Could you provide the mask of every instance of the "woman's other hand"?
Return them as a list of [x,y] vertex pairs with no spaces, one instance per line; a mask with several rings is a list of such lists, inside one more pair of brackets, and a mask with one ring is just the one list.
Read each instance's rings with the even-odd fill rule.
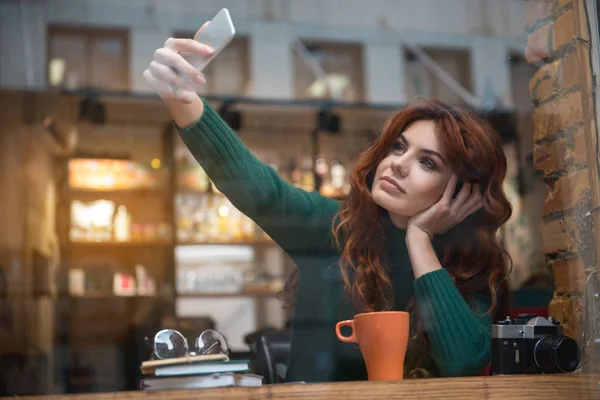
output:
[[482,196],[480,188],[469,183],[464,183],[457,196],[453,198],[457,182],[457,176],[453,174],[448,183],[440,200],[429,208],[415,215],[409,219],[407,227],[407,235],[424,233],[428,235],[430,240],[437,234],[445,233],[469,216],[478,210],[483,206]]

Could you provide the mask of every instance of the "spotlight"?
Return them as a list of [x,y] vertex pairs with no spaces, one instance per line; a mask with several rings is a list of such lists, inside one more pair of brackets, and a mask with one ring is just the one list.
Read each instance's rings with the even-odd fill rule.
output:
[[221,117],[233,130],[237,130],[241,129],[242,121],[242,117],[240,112],[232,109],[233,103],[228,101],[223,103],[218,112]]
[[341,129],[341,124],[339,115],[336,114],[328,110],[320,110],[317,115],[317,125],[319,130],[326,131],[330,133],[336,133],[334,134],[340,133]]
[[504,143],[511,143],[517,140],[518,136],[516,125],[514,118],[514,114],[510,112],[500,111],[491,111],[484,117],[492,126],[501,137]]
[[79,116],[80,120],[87,120],[94,124],[104,125],[106,122],[106,110],[105,106],[101,101],[96,98],[92,97],[86,97],[80,101],[79,106]]

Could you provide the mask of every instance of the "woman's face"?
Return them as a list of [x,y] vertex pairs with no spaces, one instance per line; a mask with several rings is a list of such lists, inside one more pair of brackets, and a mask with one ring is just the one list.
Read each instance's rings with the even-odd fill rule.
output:
[[394,143],[388,155],[378,165],[372,187],[372,197],[375,203],[388,211],[392,220],[397,226],[406,227],[406,223],[409,218],[435,204],[441,197],[452,174],[452,170],[449,165],[443,149],[437,138],[435,121],[420,120],[410,125],[398,138]]

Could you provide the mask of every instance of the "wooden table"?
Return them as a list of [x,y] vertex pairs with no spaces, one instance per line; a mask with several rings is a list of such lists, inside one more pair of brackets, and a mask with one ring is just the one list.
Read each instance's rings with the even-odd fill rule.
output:
[[433,399],[455,400],[478,399],[516,399],[520,400],[531,399],[556,400],[589,399],[600,400],[600,375],[590,374],[561,375],[533,375],[424,379],[389,382],[348,382],[317,384],[291,384],[267,385],[257,388],[225,388],[144,392],[140,391],[134,392],[101,393],[82,395],[74,395],[27,397],[19,397],[23,399],[42,400],[54,399],[75,400],[125,399],[129,400],[138,399],[176,400],[199,399],[257,400],[262,399],[341,399],[345,400],[356,399],[416,399],[420,400]]

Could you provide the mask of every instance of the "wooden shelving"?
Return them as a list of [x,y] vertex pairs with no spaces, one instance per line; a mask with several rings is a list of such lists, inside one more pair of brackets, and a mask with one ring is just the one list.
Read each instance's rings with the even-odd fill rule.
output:
[[93,293],[89,293],[82,295],[71,295],[73,294],[64,295],[64,297],[71,299],[152,299],[159,297],[156,295],[130,295],[132,296],[116,295],[110,292],[104,293],[95,293],[91,292]]
[[[163,240],[150,240],[128,241],[119,242],[115,241],[72,241],[64,243],[61,243],[61,248],[66,249],[74,247],[89,247],[100,248],[105,247],[109,248],[144,247],[166,247],[174,244],[169,240],[165,239]],[[203,246],[201,245],[211,246],[220,245],[225,246],[229,245],[252,246],[260,246],[277,245],[272,239],[265,239],[234,241],[179,241],[175,242],[174,246]]]
[[250,289],[248,290],[244,290],[240,292],[226,292],[204,293],[191,293],[181,292],[177,293],[177,297],[182,298],[204,298],[227,297],[273,297],[277,295],[280,291],[279,290],[265,289]]
[[66,248],[70,248],[75,246],[84,247],[129,247],[163,247],[171,245],[171,241],[164,239],[166,240],[144,240],[122,241],[71,241],[66,243],[62,243],[60,247]]
[[90,189],[72,188],[68,191],[71,198],[77,197],[104,196],[139,196],[158,195],[163,196],[167,193],[166,189],[158,187],[155,188],[151,187],[146,188],[137,188],[115,189]]
[[189,246],[212,245],[244,245],[248,246],[265,245],[277,245],[273,240],[268,238],[263,239],[232,241],[180,241],[176,242],[176,246]]

